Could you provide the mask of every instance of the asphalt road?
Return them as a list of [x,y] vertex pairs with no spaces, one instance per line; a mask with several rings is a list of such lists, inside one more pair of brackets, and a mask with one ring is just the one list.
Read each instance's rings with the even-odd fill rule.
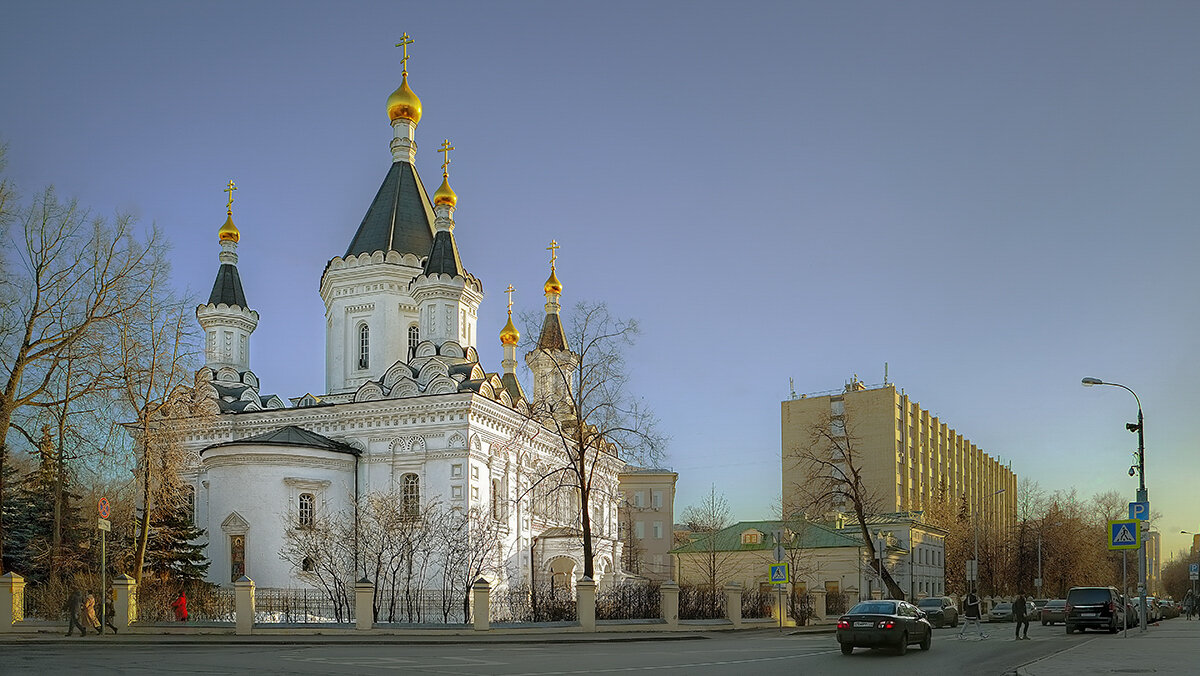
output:
[[169,645],[105,643],[105,637],[35,645],[5,644],[0,657],[0,674],[251,674],[255,676],[278,674],[402,674],[538,676],[582,674],[664,674],[760,676],[807,674],[1006,674],[1023,664],[1090,641],[1120,641],[1120,635],[1092,634],[1066,636],[1062,627],[1031,626],[1029,641],[1012,641],[1012,624],[992,625],[989,639],[957,639],[957,629],[937,629],[930,652],[912,646],[906,656],[858,648],[851,657],[842,655],[832,634],[780,635],[769,632],[715,633],[706,639],[621,642],[488,644],[468,642],[438,645],[388,644],[320,644],[270,645],[224,644]]

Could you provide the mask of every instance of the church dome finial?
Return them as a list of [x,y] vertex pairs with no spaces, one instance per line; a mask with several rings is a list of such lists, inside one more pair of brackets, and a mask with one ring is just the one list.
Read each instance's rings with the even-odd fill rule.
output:
[[448,183],[448,167],[450,163],[449,155],[449,151],[454,150],[447,138],[438,150],[444,154],[443,171],[443,182],[435,192],[433,198],[434,205],[444,205],[452,207],[456,207],[457,196]]
[[233,191],[238,190],[233,180],[230,180],[224,191],[228,193],[227,212],[227,219],[218,231],[219,241],[230,241],[234,243],[238,242],[240,238],[240,233],[232,220],[232,215]]
[[559,247],[556,240],[552,240],[551,245],[546,249],[552,251],[551,266],[551,273],[544,286],[544,293],[547,295],[560,295],[562,291],[562,284],[558,279],[555,272],[556,268],[555,264],[557,256],[556,252]]
[[387,109],[390,120],[406,119],[412,121],[414,125],[419,123],[422,115],[422,105],[420,100],[408,85],[407,80],[407,45],[414,43],[406,33],[402,37],[402,41],[395,46],[403,48],[402,69],[402,84],[390,94],[387,100]]
[[506,324],[499,334],[500,341],[503,346],[516,346],[520,340],[520,334],[512,322],[512,294],[516,289],[510,284],[504,293],[508,293],[508,319]]

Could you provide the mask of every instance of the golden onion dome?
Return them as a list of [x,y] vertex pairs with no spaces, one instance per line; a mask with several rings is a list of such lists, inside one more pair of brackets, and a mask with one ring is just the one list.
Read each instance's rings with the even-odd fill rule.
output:
[[434,205],[445,205],[453,207],[456,205],[457,197],[455,193],[448,183],[448,175],[443,173],[443,181],[439,187],[435,192],[433,198]]
[[407,74],[403,72],[401,85],[387,98],[387,109],[390,120],[405,119],[411,120],[414,124],[418,124],[422,115],[422,105],[420,100],[411,89],[407,82]]
[[505,346],[514,346],[518,344],[520,339],[520,334],[513,324],[510,310],[507,323],[501,331],[499,335],[501,344]]
[[552,266],[551,274],[544,286],[544,292],[547,294],[561,294],[562,290],[562,285],[555,274],[555,270]]
[[225,222],[220,228],[218,233],[220,241],[231,241],[235,243],[239,242],[240,236],[239,231],[233,222],[231,214],[228,214]]

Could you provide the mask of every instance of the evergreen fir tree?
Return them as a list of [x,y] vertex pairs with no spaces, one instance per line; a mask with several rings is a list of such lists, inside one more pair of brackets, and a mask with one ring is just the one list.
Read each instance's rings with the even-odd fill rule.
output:
[[210,564],[204,555],[206,531],[193,524],[191,500],[158,500],[151,510],[151,529],[146,555],[145,572],[157,579],[180,581],[203,580]]
[[43,434],[38,446],[38,467],[18,480],[13,502],[10,506],[12,514],[9,528],[9,541],[6,545],[6,568],[11,567],[32,582],[43,582],[53,577],[62,577],[86,569],[88,561],[88,548],[83,545],[90,540],[90,532],[85,529],[79,503],[81,497],[72,491],[67,473],[63,471],[61,499],[62,538],[61,551],[52,557],[55,502],[60,469],[55,459],[54,443],[48,427],[43,427]]

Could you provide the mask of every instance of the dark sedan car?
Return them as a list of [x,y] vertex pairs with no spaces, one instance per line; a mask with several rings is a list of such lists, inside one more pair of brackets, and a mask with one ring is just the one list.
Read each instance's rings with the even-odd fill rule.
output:
[[861,602],[837,620],[837,638],[843,654],[850,655],[855,647],[890,647],[902,655],[906,653],[909,644],[918,643],[923,650],[930,650],[933,628],[923,611],[905,601],[893,600],[873,600]]
[[1044,626],[1066,621],[1066,603],[1065,599],[1055,599],[1050,601],[1041,609],[1040,618],[1041,624]]
[[929,621],[936,629],[945,626],[958,627],[958,611],[952,600],[946,597],[928,597],[919,601],[917,607],[926,613]]

